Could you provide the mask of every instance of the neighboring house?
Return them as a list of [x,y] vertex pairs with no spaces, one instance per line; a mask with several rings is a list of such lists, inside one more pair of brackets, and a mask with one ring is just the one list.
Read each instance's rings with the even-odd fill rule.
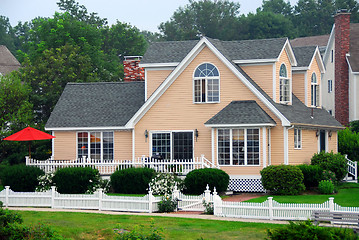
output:
[[321,74],[324,70],[318,48],[310,48],[305,53],[301,49],[293,50],[287,38],[237,41],[221,41],[204,37],[199,40],[167,42],[158,42],[150,45],[140,64],[145,70],[145,81],[114,83],[68,83],[46,125],[46,130],[51,130],[56,137],[53,141],[53,160],[70,160],[83,157],[95,159],[133,160],[138,157],[147,156],[188,162],[203,154],[208,161],[228,173],[231,179],[229,189],[236,191],[263,191],[260,180],[260,171],[265,167],[272,164],[294,164],[309,163],[313,154],[323,150],[337,152],[337,131],[343,127],[325,110],[320,107],[320,90]]
[[0,45],[0,75],[5,75],[15,70],[18,70],[21,66],[19,62],[18,61],[8,49],[6,46],[2,45]]

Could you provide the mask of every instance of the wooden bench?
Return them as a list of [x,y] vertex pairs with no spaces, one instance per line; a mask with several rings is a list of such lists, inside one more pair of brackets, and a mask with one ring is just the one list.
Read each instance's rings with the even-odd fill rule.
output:
[[313,219],[315,224],[319,224],[319,222],[329,222],[333,224],[348,224],[349,226],[353,226],[353,229],[355,233],[359,234],[359,213],[345,212],[339,212],[319,211],[313,211],[312,216],[312,221]]

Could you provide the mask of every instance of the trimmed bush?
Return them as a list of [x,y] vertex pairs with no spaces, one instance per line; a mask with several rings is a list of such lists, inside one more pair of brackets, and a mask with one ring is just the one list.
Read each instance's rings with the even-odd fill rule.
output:
[[320,181],[320,182],[318,186],[319,192],[323,194],[333,194],[334,190],[334,185],[332,181],[328,180],[324,180]]
[[184,181],[186,192],[190,194],[202,194],[206,189],[207,183],[211,191],[216,187],[217,192],[222,192],[227,190],[229,182],[229,175],[225,172],[223,170],[211,168],[200,169],[194,170],[188,173]]
[[10,189],[17,192],[34,192],[36,188],[38,185],[38,177],[44,174],[44,172],[40,169],[36,167],[34,167],[23,165],[12,165],[14,166],[9,166],[2,170],[1,173],[1,181],[3,186],[10,186]]
[[304,178],[303,182],[306,188],[307,189],[317,187],[319,183],[322,179],[322,175],[323,169],[319,166],[315,165],[302,164],[296,166],[299,167],[303,174]]
[[296,195],[300,193],[305,190],[305,186],[303,183],[303,178],[304,180],[303,174],[299,167],[291,165],[271,165],[261,170],[261,179],[263,187],[267,190],[271,191],[271,193],[281,195]]
[[338,152],[342,153],[343,154],[347,154],[349,159],[355,161],[359,161],[359,150],[358,152],[359,146],[359,138],[358,125],[359,121],[353,121],[356,122],[354,127],[352,124],[353,122],[350,123],[351,127],[349,130],[349,128],[343,129],[345,130],[338,131]]
[[97,169],[93,169],[89,167],[71,167],[67,168],[58,169],[55,173],[52,180],[57,189],[58,193],[75,194],[81,194],[91,192],[93,192],[94,188],[99,184],[100,175]]
[[156,175],[155,170],[148,168],[130,168],[128,169],[118,170],[113,173],[110,178],[111,185],[115,193],[136,194],[146,194],[148,191],[148,187],[151,180]]
[[323,170],[329,170],[335,173],[337,183],[338,182],[339,182],[344,178],[347,173],[347,161],[345,157],[339,153],[335,154],[333,152],[329,153],[326,153],[322,151],[318,154],[314,154],[311,160],[311,165],[316,165],[320,166]]

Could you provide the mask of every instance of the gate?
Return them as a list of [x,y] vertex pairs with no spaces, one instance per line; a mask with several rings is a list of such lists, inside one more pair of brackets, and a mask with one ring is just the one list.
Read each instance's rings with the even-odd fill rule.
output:
[[174,190],[173,194],[173,198],[178,200],[178,210],[181,211],[205,211],[205,208],[203,204],[204,201],[213,203],[213,196],[210,192],[208,185],[207,185],[206,189],[203,194],[196,196],[190,195],[186,195],[182,193],[177,190]]

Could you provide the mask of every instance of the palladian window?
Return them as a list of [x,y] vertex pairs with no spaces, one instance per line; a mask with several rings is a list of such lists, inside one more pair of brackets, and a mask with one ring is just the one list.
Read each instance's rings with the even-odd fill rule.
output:
[[194,103],[215,103],[219,102],[220,92],[219,81],[219,72],[217,68],[213,65],[209,63],[204,63],[197,67],[194,73]]
[[286,66],[283,63],[280,68],[279,81],[280,79],[280,102],[282,103],[286,103],[290,102],[290,92],[291,94],[290,87],[290,79],[289,79]]
[[315,106],[315,107],[319,106],[319,86],[316,75],[314,72],[311,77],[311,106]]

